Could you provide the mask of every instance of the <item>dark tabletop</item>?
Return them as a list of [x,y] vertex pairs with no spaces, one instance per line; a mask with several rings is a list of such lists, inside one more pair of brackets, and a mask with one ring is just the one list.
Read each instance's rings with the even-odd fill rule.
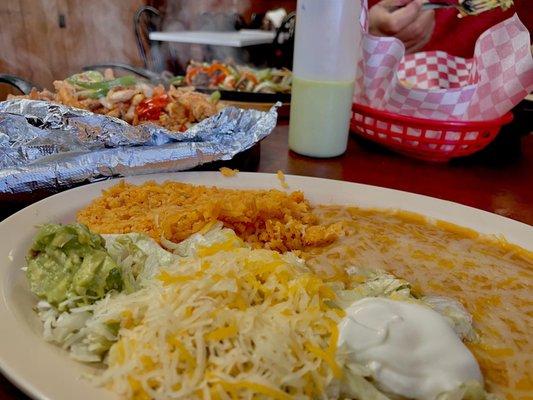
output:
[[452,201],[495,213],[533,225],[533,134],[519,135],[508,131],[502,132],[495,142],[484,151],[476,155],[442,164],[424,162],[391,152],[381,147],[358,138],[349,139],[347,152],[342,156],[330,159],[315,159],[299,155],[287,150],[288,125],[281,125],[276,128],[275,132],[261,143],[261,157],[259,162],[258,171],[265,172],[275,172],[279,169],[288,174],[313,176],[374,185],[416,193]]
[[[449,200],[495,213],[533,225],[533,135],[520,133],[516,125],[503,130],[496,141],[485,150],[477,155],[443,164],[427,163],[396,154],[371,143],[355,138],[350,138],[347,152],[342,156],[330,159],[316,159],[300,156],[288,150],[287,144],[288,126],[287,121],[281,120],[274,132],[257,147],[240,156],[228,165],[246,171],[274,172],[281,170],[287,174],[306,175],[361,183],[397,189]],[[25,396],[0,374],[0,400],[26,399]],[[23,205],[18,202],[13,204],[5,205],[0,204],[0,220]]]

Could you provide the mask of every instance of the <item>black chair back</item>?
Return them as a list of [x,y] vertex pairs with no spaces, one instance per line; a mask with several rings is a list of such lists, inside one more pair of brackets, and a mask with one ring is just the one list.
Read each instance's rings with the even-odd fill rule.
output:
[[140,7],[136,12],[134,16],[133,23],[135,36],[140,57],[143,63],[145,69],[160,72],[165,71],[166,59],[162,46],[160,42],[150,40],[149,36],[150,32],[156,31],[160,30],[162,20],[160,11],[153,7],[145,5]]

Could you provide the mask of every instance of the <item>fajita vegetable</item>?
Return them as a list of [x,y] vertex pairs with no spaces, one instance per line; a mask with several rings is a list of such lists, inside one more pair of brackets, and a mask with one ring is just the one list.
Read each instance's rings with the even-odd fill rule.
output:
[[290,93],[291,89],[292,77],[291,71],[284,69],[267,68],[259,70],[248,67],[222,63],[215,61],[212,63],[202,63],[193,61],[187,68],[186,74],[183,80],[189,85],[199,87],[206,87],[216,89],[231,90],[262,93]]
[[74,75],[62,81],[54,81],[55,93],[45,90],[40,92],[33,90],[28,96],[10,96],[10,98],[25,97],[36,100],[46,100],[88,110],[96,113],[120,118],[131,124],[136,125],[146,122],[152,122],[172,131],[185,131],[196,123],[216,114],[222,107],[218,97],[206,95],[196,92],[190,87],[176,87],[172,85],[167,90],[162,86],[153,86],[132,76],[115,77],[110,69],[103,74],[97,71],[89,71]]

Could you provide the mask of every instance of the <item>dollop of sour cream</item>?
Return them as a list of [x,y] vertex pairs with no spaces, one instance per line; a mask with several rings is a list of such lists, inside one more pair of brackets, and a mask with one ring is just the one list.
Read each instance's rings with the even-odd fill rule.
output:
[[440,314],[428,307],[418,304],[381,298],[364,298],[354,303],[346,309],[346,316],[339,324],[339,346],[345,345],[350,359],[369,368],[379,388],[387,392],[418,400],[435,400],[439,394],[456,389],[464,382],[474,380],[482,383],[482,376],[478,365],[474,357],[444,318]]

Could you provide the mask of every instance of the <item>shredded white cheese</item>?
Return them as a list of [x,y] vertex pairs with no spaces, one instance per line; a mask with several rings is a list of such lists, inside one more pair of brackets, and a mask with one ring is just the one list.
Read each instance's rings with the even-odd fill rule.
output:
[[93,324],[120,323],[119,339],[110,349],[108,360],[109,367],[98,380],[124,397],[139,399],[216,399],[251,398],[255,395],[270,399],[328,398],[327,389],[335,377],[340,378],[342,371],[336,360],[337,324],[344,313],[327,302],[336,296],[331,288],[316,275],[309,272],[293,254],[282,255],[270,250],[254,250],[248,247],[229,230],[224,230],[227,240],[199,248],[196,255],[160,271],[156,278],[143,289],[129,295],[119,295],[94,310]]

